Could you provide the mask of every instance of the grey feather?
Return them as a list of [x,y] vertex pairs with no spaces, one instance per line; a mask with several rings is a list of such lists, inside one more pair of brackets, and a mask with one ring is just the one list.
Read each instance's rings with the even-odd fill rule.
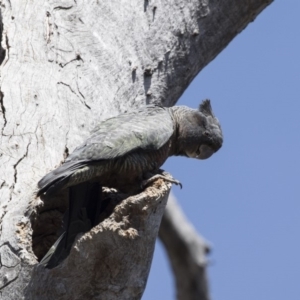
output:
[[148,151],[160,149],[170,138],[174,131],[174,122],[168,109],[154,105],[149,105],[128,113],[121,114],[115,117],[106,120],[102,122],[95,128],[91,137],[73,151],[64,164],[42,178],[38,183],[38,196],[46,192],[46,196],[50,197],[57,191],[66,186],[71,175],[78,170],[90,165],[96,162],[105,161],[118,158],[138,150],[143,150]]
[[199,111],[203,113],[206,116],[210,116],[214,117],[214,116],[210,102],[210,101],[211,100],[207,99],[205,100],[201,103],[199,107]]
[[[66,235],[63,235],[43,261],[44,265],[51,268],[55,266],[68,255],[76,235],[80,232],[85,232],[95,225],[101,212],[101,186],[113,187],[125,192],[134,193],[141,189],[142,183],[146,174],[157,171],[169,156],[178,155],[201,159],[206,159],[219,150],[222,145],[223,139],[221,127],[214,115],[209,100],[204,100],[198,110],[178,106],[167,108],[155,105],[150,105],[122,114],[99,123],[87,140],[78,147],[74,151],[67,159],[65,163],[42,178],[38,183],[38,196],[42,195],[47,198],[51,198],[57,191],[69,187],[69,205],[68,222],[65,226]],[[171,182],[178,183],[175,179]]]
[[50,197],[58,190],[64,187],[69,179],[70,176],[77,170],[84,167],[85,166],[87,166],[87,162],[83,161],[77,161],[73,162],[71,161],[63,164],[63,165],[52,171],[43,177],[38,183],[38,187],[39,189],[37,193],[37,196],[39,196],[46,191],[47,191],[47,196]]
[[68,157],[67,161],[82,160],[94,161],[101,160],[114,159],[139,149],[146,150],[156,150],[163,146],[169,139],[172,135],[174,130],[174,123],[172,117],[167,108],[153,105],[149,105],[132,112],[121,114],[116,117],[108,119],[100,123],[93,131],[93,135],[89,138],[81,145],[75,149],[73,153]]
[[[46,196],[51,196],[57,191],[70,185],[85,181],[99,175],[100,168],[113,172],[118,172],[113,167],[114,162],[118,168],[124,169],[119,160],[123,160],[123,165],[130,169],[130,173],[144,172],[153,171],[153,167],[158,169],[168,156],[179,155],[203,159],[209,157],[221,147],[223,139],[221,128],[218,121],[214,116],[209,100],[204,100],[197,110],[178,106],[167,108],[155,105],[150,105],[122,114],[99,123],[92,135],[69,156],[64,164],[41,179],[38,184],[38,196],[46,192]],[[200,146],[205,143],[210,147],[207,152],[207,148]],[[205,148],[205,155],[200,155],[199,152]],[[78,180],[80,170],[84,173]],[[72,176],[73,182],[69,181]]]

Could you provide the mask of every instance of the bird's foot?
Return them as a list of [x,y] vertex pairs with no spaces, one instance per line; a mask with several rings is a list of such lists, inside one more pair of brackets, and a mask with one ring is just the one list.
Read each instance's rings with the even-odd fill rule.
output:
[[151,183],[157,180],[158,179],[162,179],[164,180],[180,186],[181,189],[182,187],[182,186],[181,182],[175,179],[168,173],[164,171],[160,170],[160,174],[150,175],[152,176],[142,182],[141,187],[144,188]]

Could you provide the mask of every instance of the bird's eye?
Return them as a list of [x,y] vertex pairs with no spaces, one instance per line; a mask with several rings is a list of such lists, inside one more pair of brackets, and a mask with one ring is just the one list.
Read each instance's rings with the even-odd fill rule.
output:
[[204,134],[206,136],[210,136],[209,132],[205,131]]

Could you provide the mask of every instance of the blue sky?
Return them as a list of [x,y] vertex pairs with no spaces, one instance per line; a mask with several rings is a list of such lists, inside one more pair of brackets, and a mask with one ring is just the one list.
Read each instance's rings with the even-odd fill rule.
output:
[[[213,251],[209,258],[210,264],[208,268],[212,300],[300,300],[300,102],[300,17],[300,1],[281,1],[277,0],[259,15],[256,20],[237,36],[223,52],[200,73],[177,104],[197,107],[201,99],[210,98],[215,113],[221,122],[224,134],[224,144],[221,150],[211,158],[205,161],[182,158],[171,158],[163,167],[183,183],[183,190],[173,186],[173,191],[184,211],[197,230],[212,244]],[[170,300],[175,299],[172,274],[163,248],[158,241],[145,295],[142,300]]]

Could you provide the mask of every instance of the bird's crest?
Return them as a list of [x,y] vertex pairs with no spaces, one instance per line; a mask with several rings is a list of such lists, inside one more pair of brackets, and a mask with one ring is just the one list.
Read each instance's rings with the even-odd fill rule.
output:
[[210,102],[210,100],[208,99],[204,100],[203,100],[201,104],[199,106],[199,111],[203,113],[206,116],[210,116],[214,117],[214,116]]

